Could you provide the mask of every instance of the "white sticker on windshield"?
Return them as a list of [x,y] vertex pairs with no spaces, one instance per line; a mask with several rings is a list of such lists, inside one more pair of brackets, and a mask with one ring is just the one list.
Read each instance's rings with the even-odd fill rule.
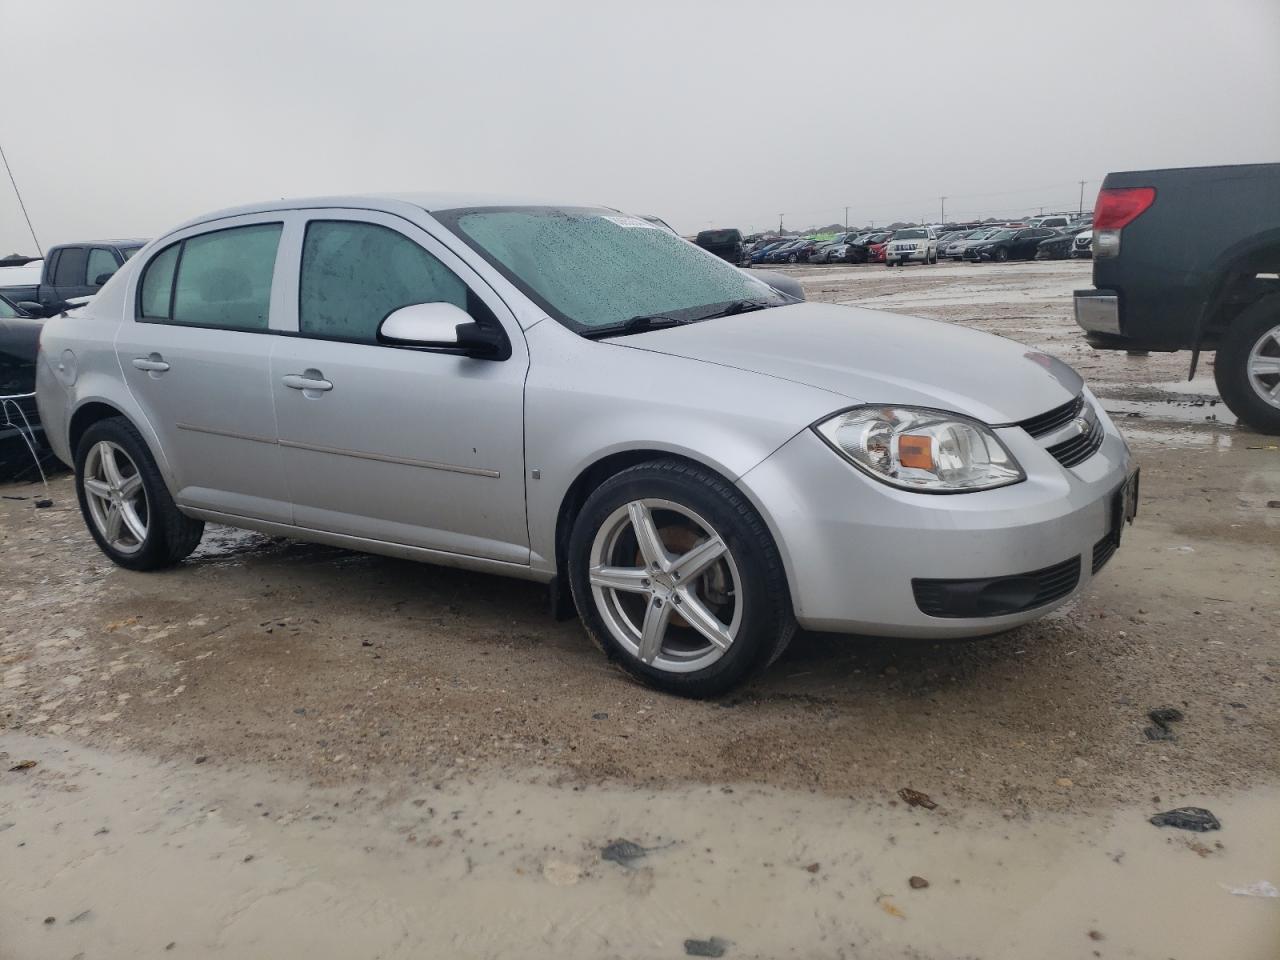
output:
[[604,216],[603,219],[625,228],[656,229],[660,228],[640,218],[625,216]]

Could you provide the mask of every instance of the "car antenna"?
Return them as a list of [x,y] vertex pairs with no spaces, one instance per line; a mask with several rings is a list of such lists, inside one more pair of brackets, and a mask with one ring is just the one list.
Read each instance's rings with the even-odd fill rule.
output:
[[43,252],[17,184],[2,146],[0,144],[0,160],[3,160],[4,164],[19,204],[36,247],[37,252],[43,259]]

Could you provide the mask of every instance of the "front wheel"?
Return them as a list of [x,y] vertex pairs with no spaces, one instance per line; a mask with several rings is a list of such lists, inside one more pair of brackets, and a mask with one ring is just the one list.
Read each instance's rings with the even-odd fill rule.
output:
[[678,695],[701,698],[722,695],[779,657],[796,629],[780,555],[763,520],[732,484],[698,465],[676,460],[657,460],[635,466],[610,478],[589,497],[574,524],[569,547],[569,575],[575,603],[590,636],[625,670],[651,686]]
[[993,259],[998,262],[1007,262],[1009,259],[1009,253],[1007,248],[997,248],[993,254]]
[[798,257],[795,253],[788,255],[787,262],[793,264],[798,263]]
[[1280,435],[1280,295],[1273,295],[1256,302],[1236,317],[1216,354],[1214,368],[1215,382],[1225,403],[1241,422],[1263,433]]
[[112,417],[92,424],[80,439],[75,456],[76,489],[81,510],[90,532],[103,553],[120,566],[140,572],[173,565],[189,555],[201,541],[204,522],[187,517],[178,510],[143,439],[134,426],[124,417]]

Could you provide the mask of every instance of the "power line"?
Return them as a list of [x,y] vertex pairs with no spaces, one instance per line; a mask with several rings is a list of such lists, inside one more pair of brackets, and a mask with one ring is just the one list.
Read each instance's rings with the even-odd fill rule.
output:
[[37,252],[43,257],[42,249],[35,232],[21,195],[2,147],[0,144],[0,160],[3,160],[7,172],[17,198],[21,209],[36,246]]

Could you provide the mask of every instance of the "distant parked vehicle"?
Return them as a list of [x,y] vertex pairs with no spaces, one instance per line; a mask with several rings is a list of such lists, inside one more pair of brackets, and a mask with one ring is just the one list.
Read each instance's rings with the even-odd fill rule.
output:
[[937,264],[937,238],[932,228],[926,227],[900,229],[895,232],[888,245],[885,257],[886,266],[890,267],[904,265],[908,263]]
[[1093,256],[1092,249],[1092,243],[1093,233],[1092,229],[1088,229],[1076,234],[1071,253],[1072,258],[1090,258]]
[[1031,218],[1026,222],[1028,227],[1066,228],[1072,223],[1074,218],[1069,215],[1048,215]]
[[1069,228],[1065,228],[1060,230],[1053,235],[1039,242],[1034,258],[1038,260],[1062,260],[1071,258],[1076,232]]
[[716,229],[702,231],[697,234],[695,241],[696,245],[735,265],[743,263],[743,240],[741,232],[736,229]]
[[1048,228],[1036,227],[1025,227],[1018,229],[1005,229],[999,230],[987,239],[971,244],[964,250],[964,260],[970,262],[1004,262],[1012,260],[1034,260],[1040,241],[1054,235],[1056,231]]
[[49,249],[43,261],[41,274],[34,290],[20,293],[11,286],[5,286],[0,292],[9,291],[5,294],[17,302],[32,304],[31,311],[43,317],[50,316],[68,307],[70,301],[93,296],[127,260],[145,244],[145,240],[115,240],[109,241],[63,244]]
[[996,228],[985,227],[966,232],[949,241],[944,248],[940,245],[939,250],[939,257],[958,260],[963,258],[964,251],[969,244],[986,238],[996,232]]
[[867,248],[868,254],[867,262],[872,263],[886,263],[886,254],[891,234],[868,244]]
[[0,481],[8,481],[22,476],[34,467],[34,458],[38,459],[47,454],[44,433],[35,402],[35,383],[40,333],[44,322],[32,316],[6,297],[0,295]]

